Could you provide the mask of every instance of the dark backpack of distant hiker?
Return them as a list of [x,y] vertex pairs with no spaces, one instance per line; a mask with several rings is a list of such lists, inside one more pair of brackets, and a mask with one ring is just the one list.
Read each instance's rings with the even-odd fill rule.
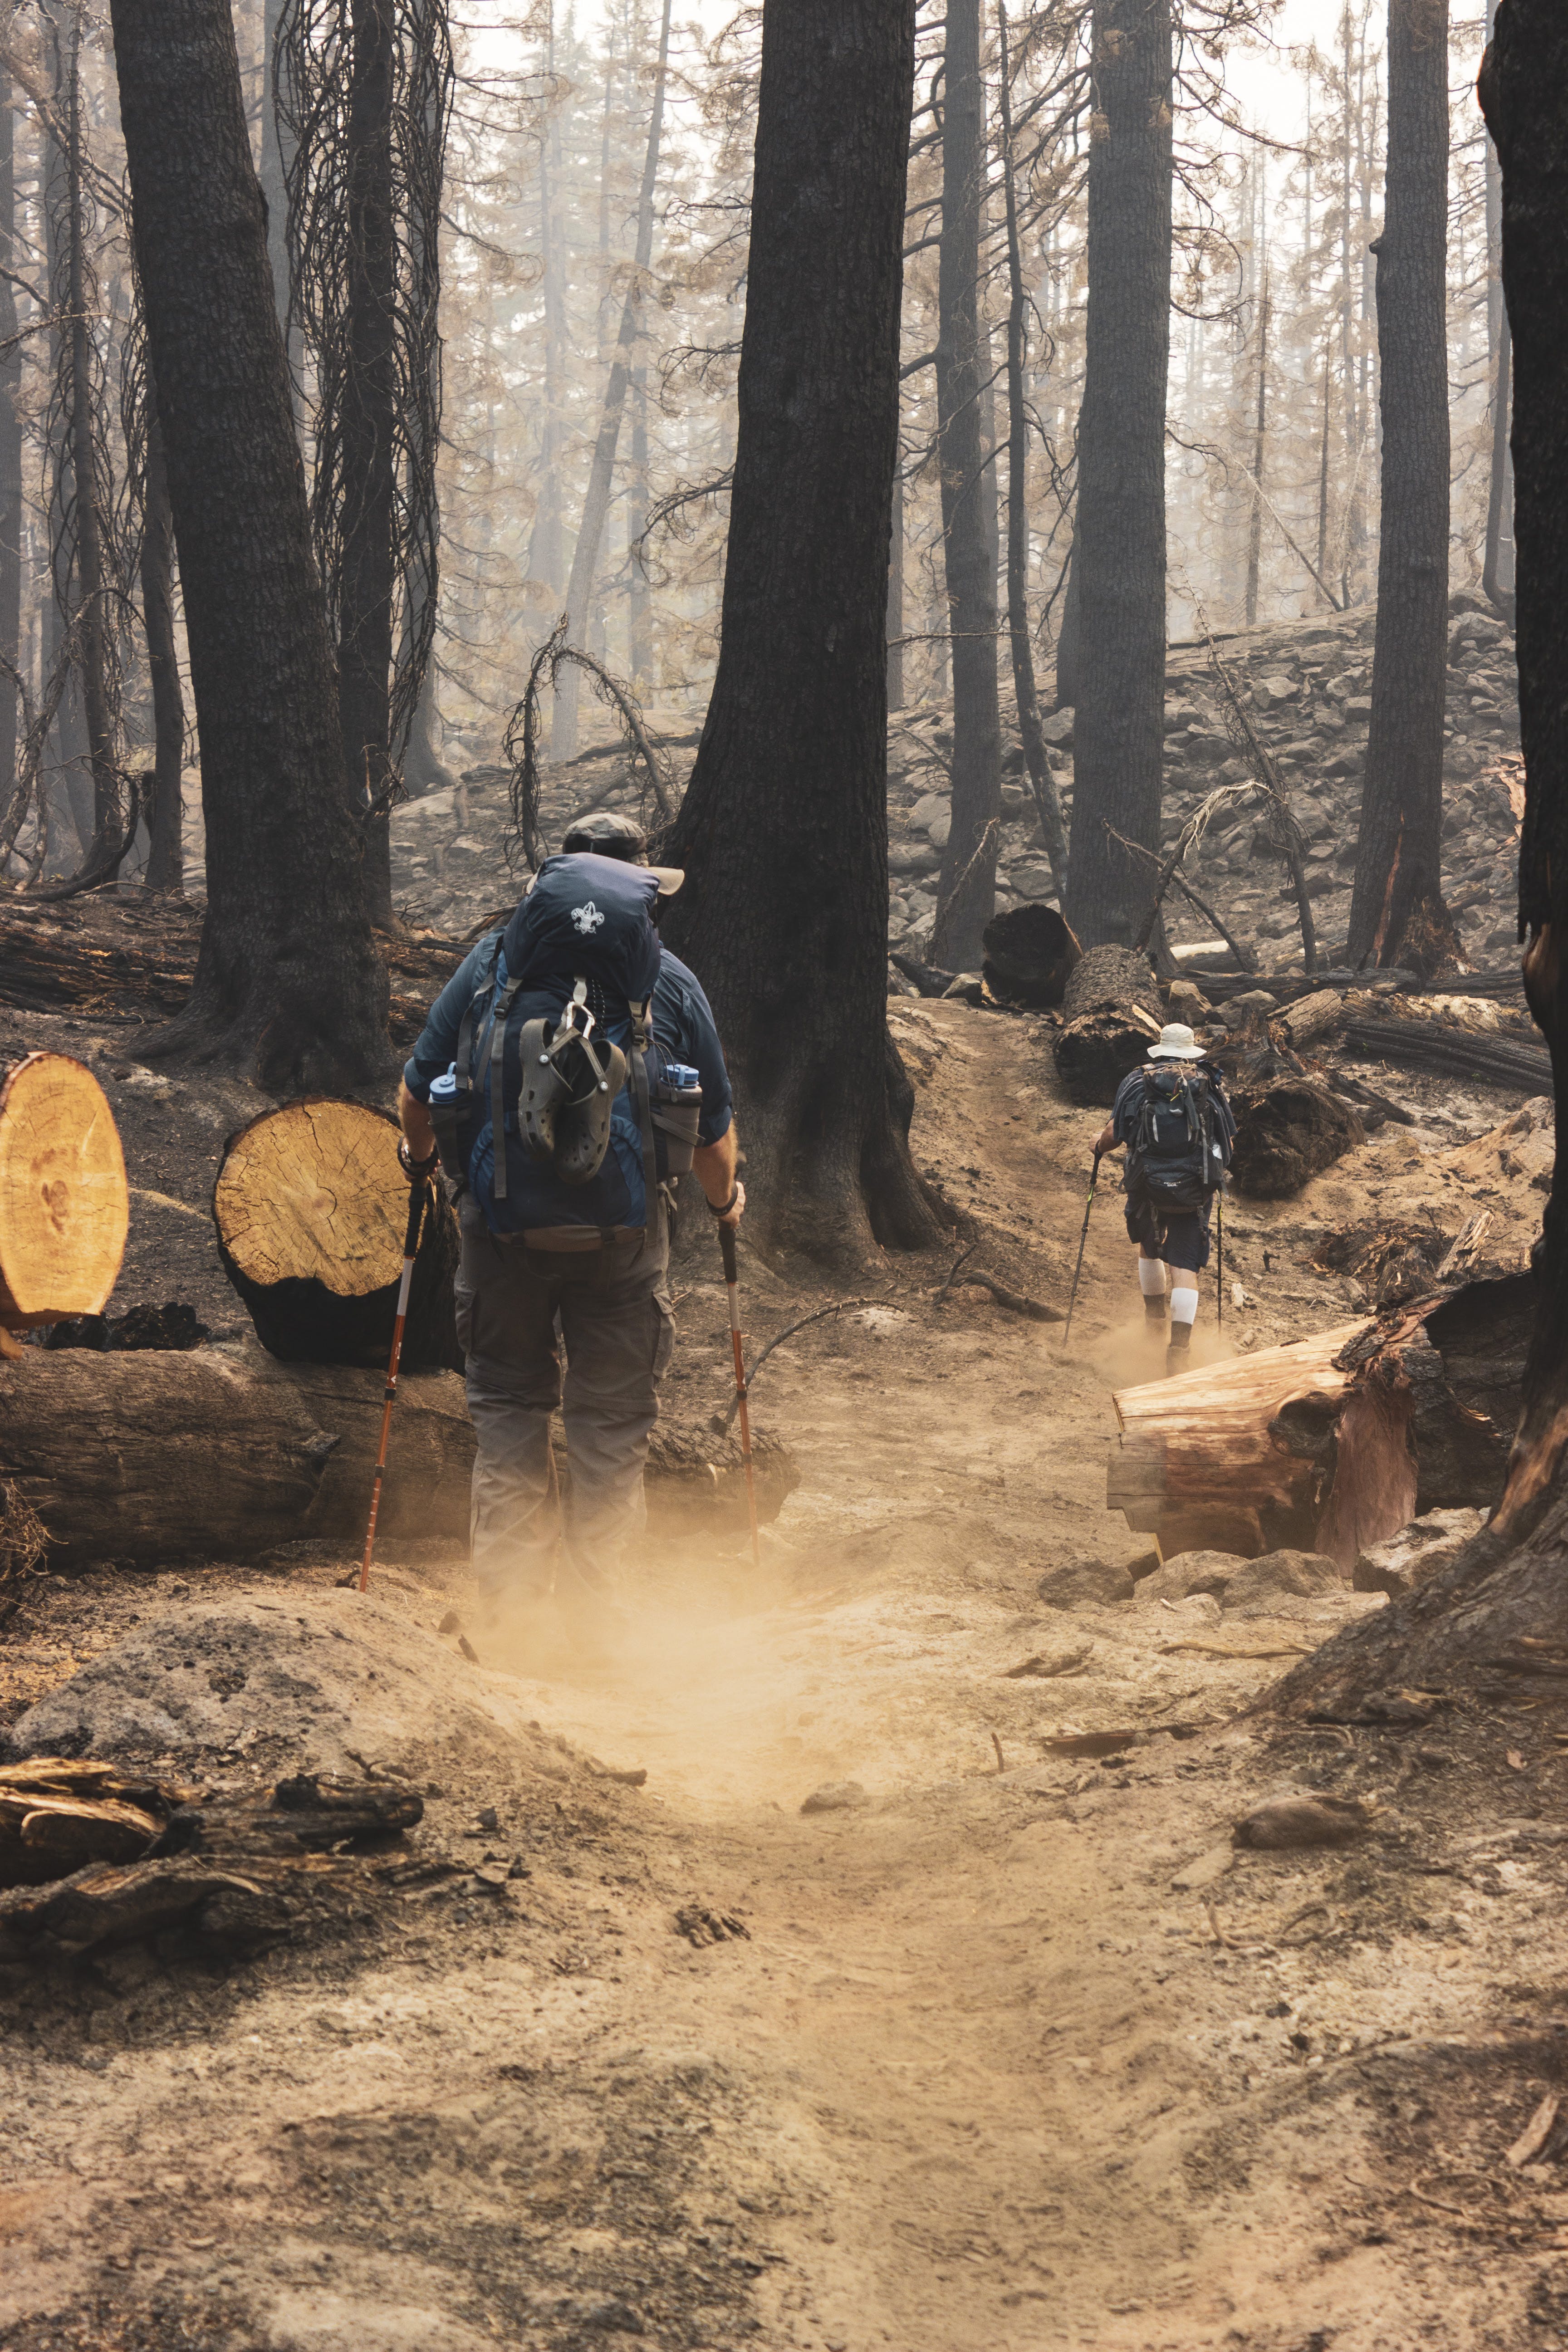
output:
[[504,930],[487,936],[477,954],[472,997],[460,1023],[457,1059],[431,1088],[430,1110],[445,1173],[466,1183],[476,1144],[491,1129],[495,1223],[503,1231],[515,1221],[509,1204],[520,1193],[552,1213],[524,1217],[523,1223],[561,1222],[621,1229],[609,1203],[625,1190],[614,1160],[601,1180],[616,1116],[636,1137],[643,1174],[645,1233],[657,1218],[658,1197],[668,1177],[689,1170],[698,1133],[701,1093],[695,1070],[666,1060],[652,1034],[652,996],[662,953],[651,914],[659,884],[651,871],[619,860],[578,854],[547,860]]
[[1215,1118],[1212,1076],[1190,1064],[1169,1062],[1142,1070],[1143,1096],[1130,1139],[1126,1189],[1159,1213],[1199,1211],[1222,1184],[1230,1156],[1227,1124]]

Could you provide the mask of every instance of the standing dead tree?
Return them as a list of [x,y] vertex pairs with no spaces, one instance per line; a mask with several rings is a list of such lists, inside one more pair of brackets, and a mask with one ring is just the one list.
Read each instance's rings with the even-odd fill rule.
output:
[[446,0],[287,0],[276,37],[276,100],[287,170],[290,325],[302,332],[308,379],[295,388],[313,453],[310,522],[338,656],[340,710],[351,793],[365,812],[367,878],[373,920],[392,922],[388,808],[400,791],[399,769],[430,659],[437,621],[439,519],[435,472],[442,403],[437,310],[442,182],[454,71]]
[[120,758],[121,694],[118,624],[124,588],[123,566],[114,525],[114,484],[110,467],[104,357],[97,325],[100,303],[93,255],[99,205],[85,151],[81,95],[81,17],[74,9],[63,37],[55,26],[56,95],[47,190],[52,264],[51,307],[62,318],[46,423],[46,446],[57,454],[49,519],[55,596],[63,619],[77,618],[82,698],[92,782],[92,838],[83,872],[111,870],[123,852],[128,824],[126,775]]
[[[582,642],[608,511],[622,419],[642,324],[652,248],[655,204],[665,102],[671,12],[670,0],[664,0],[649,130],[639,199],[632,276],[626,289],[567,589],[568,630],[574,646]],[[574,756],[576,746],[576,663],[568,671],[556,699],[552,730],[552,757],[558,761]]]

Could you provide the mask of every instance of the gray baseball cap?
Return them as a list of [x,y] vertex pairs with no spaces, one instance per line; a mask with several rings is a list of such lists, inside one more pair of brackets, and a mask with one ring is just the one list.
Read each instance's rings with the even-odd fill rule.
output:
[[660,898],[672,897],[685,880],[684,869],[647,866],[647,832],[635,819],[620,812],[602,809],[589,811],[573,820],[561,842],[563,854],[592,854],[645,866],[658,879]]

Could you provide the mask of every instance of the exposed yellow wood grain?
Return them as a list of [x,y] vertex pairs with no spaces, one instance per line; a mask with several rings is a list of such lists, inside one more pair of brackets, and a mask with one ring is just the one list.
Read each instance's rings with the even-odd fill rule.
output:
[[89,1071],[78,1061],[50,1053],[28,1055],[11,1071],[0,1093],[0,1322],[16,1329],[102,1310],[118,1277],[128,1229],[128,1193],[122,1153],[109,1101]]
[[397,1129],[387,1118],[359,1103],[320,1097],[288,1105],[256,1120],[237,1138],[217,1177],[213,1209],[224,1243],[243,1275],[266,1286],[289,1277],[315,1279],[339,1297],[363,1297],[396,1280],[401,1269],[409,1190],[396,1160]]

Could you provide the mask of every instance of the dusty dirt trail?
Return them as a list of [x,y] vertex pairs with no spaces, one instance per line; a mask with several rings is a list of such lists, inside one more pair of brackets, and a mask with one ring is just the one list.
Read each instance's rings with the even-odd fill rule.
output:
[[[1550,1717],[1436,1717],[1410,1733],[1281,1727],[1247,1710],[1281,1669],[1374,1600],[1325,1595],[1217,1622],[1217,1603],[1043,1606],[1042,1571],[1142,1548],[1103,1508],[1109,1392],[1141,1363],[1116,1204],[1096,1210],[1081,1353],[968,1293],[934,1310],[925,1268],[867,1314],[805,1332],[771,1361],[758,1411],[795,1445],[805,1480],[767,1539],[764,1569],[671,1550],[649,1562],[629,1663],[606,1675],[534,1679],[464,1660],[438,1628],[463,1582],[451,1563],[405,1560],[367,1611],[319,1559],[163,1577],[40,1597],[18,1671],[31,1698],[113,1641],[156,1675],[237,1655],[246,1667],[205,1748],[219,1775],[355,1759],[417,1779],[429,1798],[417,1853],[515,1856],[521,1875],[498,1895],[410,1886],[322,1937],[218,1973],[128,1954],[47,1986],[7,1975],[0,2000],[7,2119],[0,2153],[0,2346],[466,2352],[479,2345],[992,2352],[1244,2346],[1287,2351],[1568,2345],[1568,2187],[1557,2164],[1503,2162],[1544,2093],[1568,2084],[1568,1984],[1562,1959],[1565,1763]],[[1069,1112],[1017,1025],[930,1004],[900,1012],[922,1084],[916,1145],[949,1192],[982,1210],[1024,1287],[1066,1294],[1092,1115]],[[1239,1339],[1292,1337],[1352,1311],[1345,1288],[1305,1265],[1313,1229],[1412,1190],[1458,1223],[1479,1184],[1523,1234],[1540,1206],[1527,1171],[1447,1178],[1439,1128],[1347,1160],[1300,1202],[1238,1217]],[[1346,1850],[1228,1858],[1230,1822],[1259,1797],[1297,1787],[1375,1799],[1373,1835]],[[723,1398],[722,1296],[695,1270],[679,1307],[682,1377]],[[801,1311],[797,1292],[752,1265],[749,1317],[763,1334]],[[1048,1738],[1116,1726],[1139,1734],[1103,1763],[1050,1750]],[[803,1814],[813,1790],[850,1780],[862,1801]],[[57,1703],[93,1721],[92,1667]],[[606,1781],[594,1759],[648,1772],[640,1790]],[[1062,1671],[1009,1677],[1031,1655]]]

